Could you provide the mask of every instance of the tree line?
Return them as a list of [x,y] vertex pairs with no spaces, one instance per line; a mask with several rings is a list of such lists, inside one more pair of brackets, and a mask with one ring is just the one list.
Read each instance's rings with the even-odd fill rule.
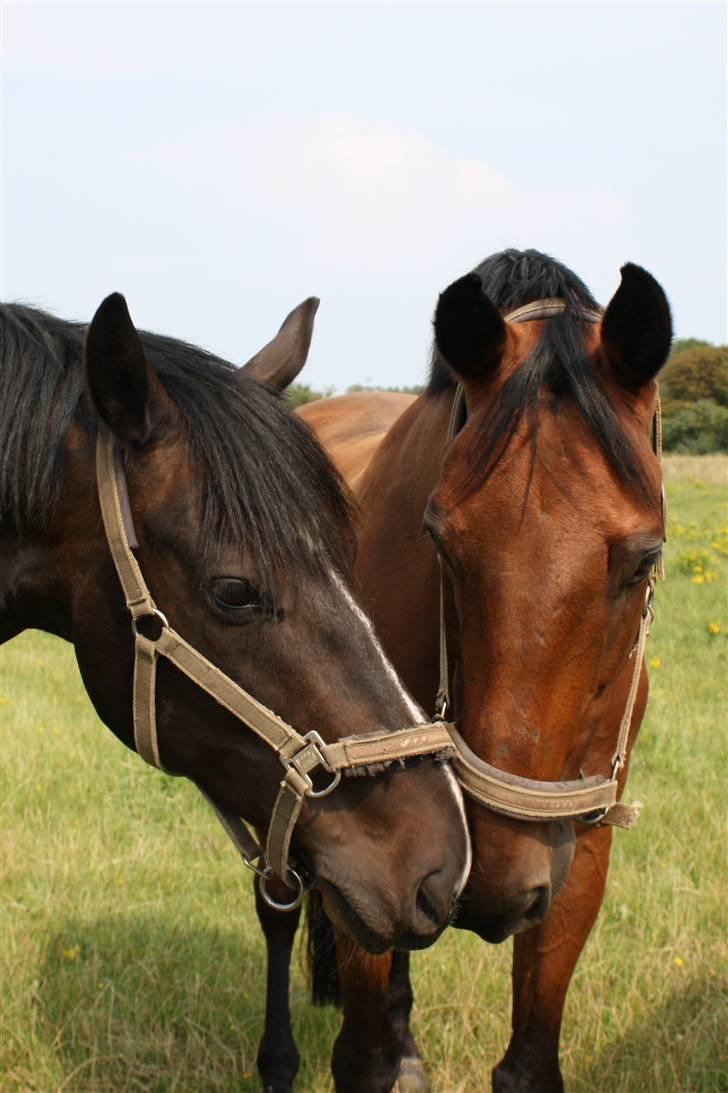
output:
[[[675,340],[669,360],[660,377],[660,386],[663,414],[663,443],[666,451],[697,454],[728,451],[728,345],[716,346],[702,339],[688,338]],[[294,384],[287,390],[287,398],[294,408],[309,402],[335,394],[334,386],[316,390],[305,384]],[[418,395],[425,389],[421,386],[407,386],[378,388],[355,384],[346,388],[346,395],[368,390],[382,390]]]

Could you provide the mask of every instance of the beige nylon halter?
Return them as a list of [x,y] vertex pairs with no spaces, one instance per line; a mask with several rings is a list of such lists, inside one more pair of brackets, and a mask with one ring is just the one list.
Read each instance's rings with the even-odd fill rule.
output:
[[[638,690],[645,645],[653,617],[652,600],[657,577],[665,578],[661,559],[649,577],[637,637],[630,654],[634,664],[627,701],[620,724],[608,779],[597,775],[570,781],[546,782],[521,777],[497,769],[474,754],[452,724],[448,723],[456,754],[453,765],[463,790],[485,807],[513,818],[538,821],[572,819],[587,825],[631,827],[637,822],[641,806],[638,802],[629,807],[617,801],[618,784],[617,775],[626,762],[629,732]],[[438,715],[444,719],[450,708],[449,673],[444,608],[444,577],[440,560],[440,583],[439,685],[436,701]],[[567,308],[564,300],[548,299],[533,302],[506,315],[505,322],[522,322],[545,319],[563,312]],[[448,430],[448,439],[452,439],[462,425],[465,393],[459,384],[453,403]],[[658,393],[653,426],[653,447],[660,460],[662,447],[661,408]],[[601,312],[583,310],[584,321],[600,322]],[[667,517],[662,488],[663,520]]]
[[[303,894],[302,880],[288,864],[291,837],[305,798],[324,797],[338,785],[342,772],[435,753],[453,755],[453,746],[447,726],[440,721],[399,730],[346,737],[334,743],[325,743],[316,731],[301,735],[222,672],[180,636],[156,607],[129,543],[136,543],[124,474],[112,434],[100,428],[97,442],[96,463],[98,494],[107,541],[129,610],[134,638],[133,722],[136,751],[149,764],[163,770],[156,730],[156,669],[159,656],[163,656],[266,743],[277,755],[285,771],[270,820],[265,853],[236,814],[222,809],[206,796],[247,865],[260,875],[262,896],[279,909],[291,909],[299,904]],[[265,881],[274,873],[299,891],[291,904],[277,905],[265,890]],[[319,767],[333,776],[330,785],[316,792],[310,775]],[[146,637],[138,628],[139,619],[154,618],[160,634],[155,638]]]

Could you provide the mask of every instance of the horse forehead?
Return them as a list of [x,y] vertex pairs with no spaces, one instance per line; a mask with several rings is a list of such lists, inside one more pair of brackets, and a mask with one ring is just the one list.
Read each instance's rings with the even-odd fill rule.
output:
[[190,507],[194,506],[197,493],[196,480],[191,453],[179,436],[153,447],[138,460],[133,460],[128,469],[128,474],[133,483],[139,503],[153,506],[171,504],[180,501]]
[[[519,537],[535,529],[544,539],[570,534],[587,541],[626,536],[643,529],[648,512],[619,482],[575,406],[556,407],[547,392],[538,411],[539,418],[535,434],[526,416],[485,482],[474,491],[462,493],[461,468],[467,464],[468,446],[478,442],[475,431],[463,430],[460,453],[454,450],[433,497],[436,507],[447,514],[447,521],[455,533],[491,545],[506,536]],[[645,457],[651,458],[648,440],[644,438]],[[656,484],[659,479],[659,468],[655,460]]]

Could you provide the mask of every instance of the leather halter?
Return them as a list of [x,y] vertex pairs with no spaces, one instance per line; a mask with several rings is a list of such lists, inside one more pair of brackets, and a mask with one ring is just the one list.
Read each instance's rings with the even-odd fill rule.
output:
[[[303,898],[303,881],[289,865],[290,840],[305,799],[325,796],[336,788],[343,772],[384,764],[397,760],[436,754],[451,756],[454,750],[447,726],[440,721],[394,731],[352,736],[326,744],[315,730],[302,735],[257,700],[184,640],[170,625],[153,600],[131,548],[138,545],[131,517],[126,480],[112,433],[101,427],[97,438],[96,465],[98,494],[106,537],[129,612],[134,640],[133,714],[135,748],[142,759],[163,771],[156,726],[156,668],[160,655],[168,660],[270,747],[281,763],[284,772],[269,824],[266,851],[260,847],[237,814],[221,808],[202,790],[245,862],[258,876],[263,897],[277,909],[293,909]],[[298,892],[290,904],[278,904],[268,894],[264,884],[274,873]],[[317,792],[310,775],[319,767],[333,776],[329,785]],[[143,620],[153,621],[157,636],[147,637],[139,627]]]
[[[628,739],[639,683],[646,640],[653,617],[652,600],[657,577],[665,579],[661,559],[649,575],[637,637],[630,654],[634,664],[626,706],[619,727],[609,778],[598,775],[573,780],[552,782],[524,778],[493,767],[472,752],[451,722],[447,724],[456,750],[453,767],[463,790],[485,807],[513,818],[534,821],[569,819],[592,826],[618,826],[630,829],[638,820],[641,803],[626,806],[617,801],[618,774],[626,762]],[[444,575],[440,558],[440,626],[439,649],[440,671],[436,706],[438,714],[444,721],[451,707],[444,605]],[[565,311],[568,304],[559,299],[545,299],[526,305],[504,316],[507,322],[525,322],[550,318]],[[466,420],[466,408],[462,384],[457,386],[448,428],[448,442],[462,429]],[[662,451],[660,402],[658,393],[653,426],[653,447],[659,459]],[[601,312],[582,310],[583,321],[596,322],[601,321]],[[664,488],[662,498],[664,520]]]

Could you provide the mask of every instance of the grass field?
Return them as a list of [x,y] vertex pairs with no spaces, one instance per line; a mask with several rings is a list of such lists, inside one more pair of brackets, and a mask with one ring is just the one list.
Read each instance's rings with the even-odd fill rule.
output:
[[[264,967],[249,881],[216,822],[190,785],[151,772],[98,723],[81,687],[70,646],[34,632],[12,642],[2,652],[2,960],[0,1089],[4,1091],[154,1091],[200,1093],[258,1089],[254,1058],[262,1023]],[[645,804],[639,827],[631,833],[617,831],[607,900],[571,986],[561,1052],[569,1091],[711,1093],[727,1089],[725,816],[728,526],[725,461],[717,457],[673,457],[665,460],[670,520],[666,584],[657,589],[657,615],[647,654],[652,664],[650,709],[635,753],[628,795]],[[450,931],[435,947],[415,960],[416,1032],[427,1057],[434,1091],[467,1093],[490,1088],[489,1072],[508,1040],[510,944],[493,949],[471,936]],[[339,1020],[335,1011],[310,1008],[299,955],[292,994],[294,1021],[303,1058],[298,1087],[302,1093],[330,1090],[327,1064]]]

